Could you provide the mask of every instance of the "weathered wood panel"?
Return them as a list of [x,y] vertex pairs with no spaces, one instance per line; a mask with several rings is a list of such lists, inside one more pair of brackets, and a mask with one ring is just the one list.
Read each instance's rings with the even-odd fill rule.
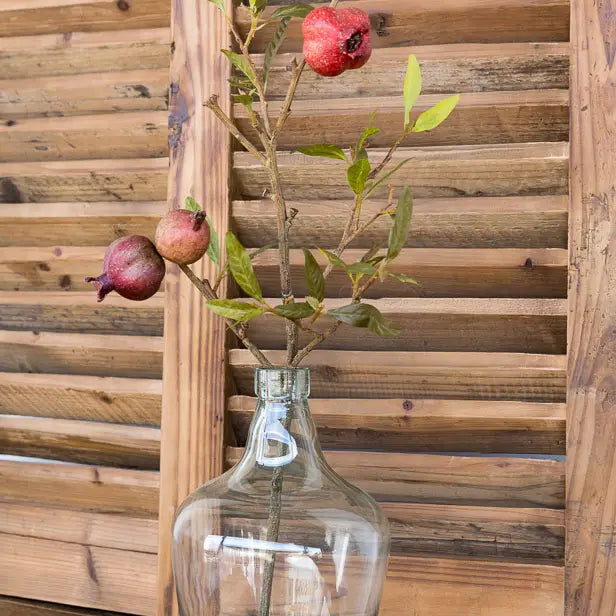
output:
[[113,612],[85,609],[53,603],[32,600],[14,597],[0,596],[0,608],[4,616],[116,616]]
[[[544,402],[564,402],[566,383],[566,357],[556,355],[545,355],[490,353],[455,353],[321,351],[317,350],[308,356],[303,365],[311,368],[311,389],[313,397],[416,398],[432,398],[505,399]],[[229,363],[240,394],[253,395],[253,374],[256,363],[248,351],[233,348],[229,353]],[[265,354],[275,364],[282,364],[284,353],[280,351],[270,351]]]
[[613,137],[616,126],[614,90],[614,58],[616,41],[615,14],[611,4],[579,0],[572,4],[571,149],[569,330],[567,470],[568,476],[567,512],[566,599],[565,615],[570,616],[607,616],[616,612],[616,487],[614,480],[616,469],[616,339],[615,335],[616,317],[616,166]]

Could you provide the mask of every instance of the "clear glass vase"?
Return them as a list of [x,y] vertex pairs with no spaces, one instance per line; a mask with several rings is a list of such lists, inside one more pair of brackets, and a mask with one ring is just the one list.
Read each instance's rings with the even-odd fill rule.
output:
[[309,374],[307,369],[261,368],[256,371],[255,384],[258,401],[243,458],[233,469],[205,484],[188,497],[177,513],[173,534],[173,566],[181,616],[374,616],[378,613],[389,548],[389,532],[387,519],[373,498],[340,477],[332,470],[323,457],[308,406]]

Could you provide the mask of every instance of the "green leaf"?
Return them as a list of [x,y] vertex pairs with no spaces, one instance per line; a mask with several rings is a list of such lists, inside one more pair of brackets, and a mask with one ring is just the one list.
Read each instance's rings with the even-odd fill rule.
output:
[[378,128],[374,127],[367,127],[364,132],[360,138],[356,149],[359,151],[363,148],[365,141],[374,135],[379,133],[382,131]]
[[410,118],[410,112],[416,101],[422,89],[422,79],[419,64],[415,56],[416,55],[410,55],[408,59],[407,71],[405,76],[404,85],[404,105],[405,109],[404,118],[404,123],[405,127],[409,124]]
[[346,264],[336,255],[332,252],[319,248],[318,249],[320,253],[328,260],[328,262],[335,266],[346,268]]
[[306,249],[303,249],[305,259],[304,274],[309,295],[315,298],[320,302],[323,301],[325,292],[325,282],[322,271],[316,260],[310,251]]
[[230,270],[234,278],[242,290],[250,296],[260,301],[263,299],[262,292],[254,272],[249,254],[233,233],[229,231],[226,235],[226,240],[227,258]]
[[459,100],[459,94],[458,94],[442,100],[432,107],[421,114],[415,122],[412,128],[412,132],[422,132],[432,130],[445,121],[455,108]]
[[206,254],[215,265],[220,265],[220,247],[218,235],[210,218],[207,214],[206,216],[206,221],[209,226],[210,232],[210,242],[207,249]]
[[267,90],[268,77],[273,61],[286,37],[289,23],[292,18],[288,17],[282,19],[276,28],[271,40],[267,44],[264,56],[263,71],[263,75],[264,89]]
[[297,151],[303,154],[310,156],[325,157],[347,161],[345,153],[340,147],[332,144],[319,144],[300,148],[297,148]]
[[371,318],[368,325],[368,329],[373,333],[381,337],[388,338],[396,337],[401,331],[392,321],[385,319],[379,311],[379,317]]
[[295,17],[300,18],[304,18],[314,9],[311,5],[303,3],[299,3],[294,5],[282,7],[274,11],[275,12],[271,15],[271,19],[286,18],[290,18]]
[[234,101],[241,104],[250,112],[252,109],[253,99],[250,94],[241,94],[237,95],[234,95]]
[[411,224],[413,200],[411,192],[407,185],[402,191],[399,197],[393,222],[389,235],[388,241],[387,260],[390,261],[397,257],[405,244],[410,230]]
[[230,62],[248,78],[253,85],[256,85],[256,78],[250,66],[246,60],[243,56],[235,52],[225,49],[221,49],[222,53],[228,58]]
[[352,274],[360,274],[371,275],[376,272],[376,268],[369,263],[365,262],[359,262],[346,266],[346,272]]
[[252,12],[255,16],[261,13],[267,5],[267,0],[249,0],[249,4]]
[[364,262],[370,263],[371,261],[375,256],[379,250],[380,246],[380,242],[376,242],[370,249],[369,248],[359,261]]
[[366,193],[365,198],[367,198],[382,184],[386,181],[394,174],[403,166],[412,159],[410,158],[404,160],[399,163],[390,171],[377,180],[369,186]]
[[387,272],[387,275],[396,279],[402,282],[415,285],[419,285],[418,281],[404,274],[391,272]]
[[185,209],[191,211],[202,211],[202,208],[198,202],[191,197],[186,197],[185,200]]
[[256,89],[250,80],[243,76],[237,75],[233,75],[227,80],[231,86],[241,92],[245,92],[251,94],[255,93]]
[[361,303],[357,303],[341,307],[341,308],[329,310],[328,315],[346,324],[362,328],[367,328],[372,332],[383,337],[393,337],[399,334],[400,330],[390,321],[385,318],[376,307],[369,304]]
[[212,3],[216,5],[223,14],[225,14],[226,13],[225,0],[208,0]]
[[317,298],[309,296],[306,299],[307,303],[316,311],[320,306],[321,303]]
[[365,184],[371,169],[370,161],[366,158],[359,158],[347,169],[347,178],[350,187],[356,195],[362,194]]
[[265,310],[253,304],[225,299],[215,299],[206,301],[206,306],[215,313],[225,318],[231,319],[237,322],[246,321],[255,316],[262,314]]
[[283,317],[294,321],[309,317],[316,311],[308,302],[299,302],[295,303],[283,304],[275,307],[274,309],[276,313]]

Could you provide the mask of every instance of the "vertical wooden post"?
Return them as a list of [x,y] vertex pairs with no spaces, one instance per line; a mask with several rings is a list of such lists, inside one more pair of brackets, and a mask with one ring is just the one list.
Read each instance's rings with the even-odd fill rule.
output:
[[[166,278],[165,297],[165,332],[163,386],[163,409],[161,439],[161,469],[158,591],[157,616],[177,614],[170,560],[171,526],[176,509],[188,493],[223,471],[223,418],[225,398],[225,331],[221,320],[204,307],[203,299],[176,267],[170,267]],[[228,63],[219,50],[230,46],[228,28],[217,6],[205,0],[172,0],[172,51],[170,86],[170,160],[168,198],[170,208],[182,208],[186,196],[192,196],[203,206],[223,240],[228,226],[229,210],[228,184],[230,159],[230,139],[226,130],[202,104],[213,94],[219,94],[221,106],[229,113]],[[205,259],[192,267],[199,277],[212,279],[215,269],[209,260]]]
[[616,9],[611,0],[575,0],[571,2],[572,18],[571,30],[572,50],[571,80],[570,245],[568,425],[567,476],[566,616],[614,616],[616,612],[616,84]]

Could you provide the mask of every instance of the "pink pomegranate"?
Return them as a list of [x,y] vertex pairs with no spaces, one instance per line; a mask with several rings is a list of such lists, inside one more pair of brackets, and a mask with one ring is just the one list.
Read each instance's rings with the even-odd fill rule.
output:
[[157,227],[155,235],[156,250],[166,259],[179,265],[189,265],[201,259],[206,252],[210,242],[210,231],[205,214],[202,210],[196,211],[191,211],[184,209],[170,211],[162,218]]

